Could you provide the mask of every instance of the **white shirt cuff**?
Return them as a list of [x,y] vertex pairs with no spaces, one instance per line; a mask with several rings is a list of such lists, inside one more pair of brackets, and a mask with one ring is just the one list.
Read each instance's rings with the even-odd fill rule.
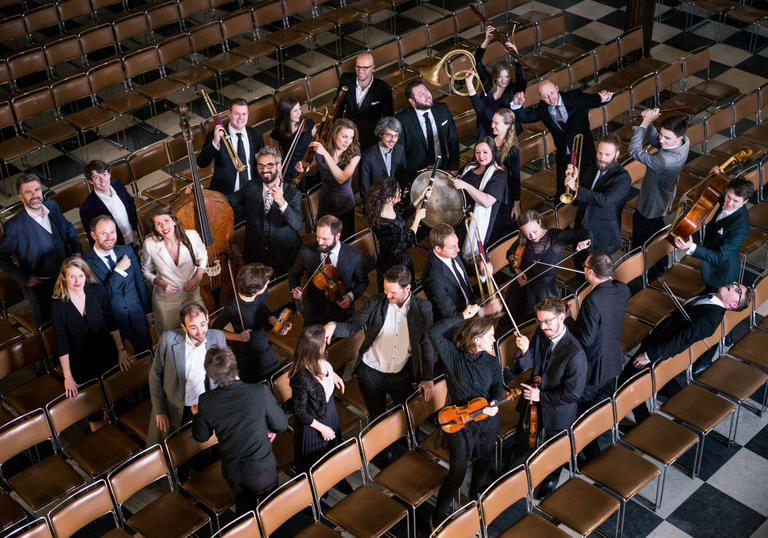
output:
[[218,144],[214,141],[212,139],[212,145],[218,152],[220,149],[220,144]]
[[688,255],[692,255],[696,249],[697,245],[694,243],[692,243],[690,247],[687,249],[687,253]]
[[289,205],[287,201],[285,201],[280,207],[279,205],[279,210],[284,213],[288,206]]
[[510,102],[510,109],[512,110],[516,110],[522,107],[522,105],[519,105],[512,102]]
[[120,269],[116,267],[114,270],[114,272],[119,274],[120,275],[124,278],[128,277],[127,276],[127,273],[121,269]]
[[354,294],[352,291],[348,291],[346,295],[349,297],[352,302],[354,302],[355,299]]

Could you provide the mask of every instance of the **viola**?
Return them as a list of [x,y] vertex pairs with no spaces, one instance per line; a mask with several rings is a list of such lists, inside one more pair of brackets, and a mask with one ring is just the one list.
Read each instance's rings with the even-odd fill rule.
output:
[[[539,411],[539,407],[537,402],[528,401],[528,408],[525,414],[524,428],[528,431],[528,444],[529,448],[535,448],[537,443],[540,428]],[[531,385],[534,388],[538,388],[541,384],[542,380],[540,376],[534,376]]]
[[[484,408],[490,406],[486,398],[478,397],[469,401],[466,405],[462,406],[451,405],[443,407],[438,413],[438,422],[442,430],[448,433],[454,433],[459,431],[465,427],[468,423],[485,420],[489,416],[482,412]],[[505,398],[495,404],[497,407],[508,402],[517,400],[522,393],[518,387],[509,392]]]
[[512,267],[515,272],[517,272],[520,270],[525,249],[525,244],[521,240],[516,248],[512,258]]
[[312,283],[318,290],[322,291],[329,302],[336,303],[348,291],[345,285],[339,279],[337,267],[327,264],[319,269],[312,279]]
[[277,335],[290,319],[293,313],[291,309],[285,306],[280,312],[278,316],[276,322],[272,328],[271,332]]
[[685,215],[677,222],[667,237],[668,241],[674,245],[676,237],[687,239],[704,224],[708,216],[714,208],[726,189],[731,179],[723,172],[735,162],[744,163],[750,160],[753,153],[751,148],[745,146],[741,151],[730,157],[718,167],[720,171],[711,173],[700,184],[706,182],[705,188]]

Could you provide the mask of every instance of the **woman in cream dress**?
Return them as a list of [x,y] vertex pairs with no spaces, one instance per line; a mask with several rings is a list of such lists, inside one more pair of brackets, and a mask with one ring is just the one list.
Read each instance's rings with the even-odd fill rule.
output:
[[186,230],[168,206],[161,206],[152,214],[152,232],[145,239],[141,255],[142,274],[153,285],[152,300],[155,328],[158,335],[167,330],[179,327],[180,321],[179,313],[183,306],[193,302],[202,303],[199,291],[199,284],[208,262],[206,249],[198,233],[193,230]]

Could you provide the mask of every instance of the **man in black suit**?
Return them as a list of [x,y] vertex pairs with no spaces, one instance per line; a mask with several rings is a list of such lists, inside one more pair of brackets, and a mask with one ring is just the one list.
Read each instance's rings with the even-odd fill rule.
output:
[[714,218],[705,228],[704,241],[697,245],[690,236],[687,240],[680,237],[675,237],[675,244],[678,248],[687,249],[687,253],[695,258],[702,260],[701,267],[702,280],[710,293],[724,285],[738,280],[740,261],[740,247],[749,234],[750,228],[749,214],[745,204],[753,193],[753,184],[748,180],[740,178],[731,180],[720,202]]
[[150,328],[153,323],[152,306],[139,261],[131,246],[117,244],[117,234],[115,222],[108,215],[98,215],[89,225],[94,243],[93,249],[84,255],[84,260],[88,263],[96,277],[106,288],[111,302],[113,313],[122,337],[130,341],[135,353],[152,350]]
[[405,147],[407,177],[412,181],[419,171],[433,164],[437,155],[442,155],[441,167],[448,170],[454,176],[458,174],[459,164],[459,142],[456,127],[450,109],[443,103],[434,103],[431,92],[420,79],[406,85],[405,93],[411,106],[398,114],[397,118],[402,124],[403,132],[398,143]]
[[[423,270],[422,279],[422,284],[427,297],[432,304],[435,321],[461,314],[468,304],[474,304],[477,300],[477,295],[469,283],[469,276],[463,262],[459,256],[460,250],[459,241],[454,229],[450,225],[443,223],[433,227],[430,233],[430,239],[433,249],[428,257]],[[480,309],[480,316],[488,315],[500,311],[501,305],[499,299],[493,299]]]
[[598,107],[612,99],[612,93],[604,89],[596,94],[587,94],[577,89],[561,93],[557,85],[547,79],[538,84],[539,103],[529,109],[523,109],[524,93],[515,94],[512,108],[519,123],[535,123],[542,120],[552,136],[556,147],[557,195],[564,193],[564,181],[566,168],[570,162],[570,152],[574,136],[582,133],[583,139],[581,163],[584,168],[592,166],[595,162],[595,148],[589,125],[589,109]]
[[79,212],[84,231],[91,245],[94,244],[90,224],[93,219],[100,215],[109,215],[116,224],[116,240],[118,245],[130,245],[137,249],[139,248],[138,219],[134,200],[120,180],[112,180],[110,168],[103,160],[93,160],[86,164],[84,171],[85,178],[91,185],[93,189],[80,208]]
[[[532,377],[537,376],[542,379],[539,388],[524,383],[521,404],[526,400],[532,405],[539,405],[540,411],[539,419],[545,440],[571,426],[578,416],[578,401],[582,397],[588,374],[588,364],[583,348],[577,339],[567,328],[565,323],[566,303],[558,297],[548,296],[534,306],[538,327],[531,342],[525,335],[517,335],[516,342],[521,354],[514,366],[519,373],[532,368]],[[560,472],[559,468],[544,480],[536,496],[541,500],[555,489]],[[528,452],[527,436],[523,429],[524,420],[520,420],[515,441],[515,450],[517,458]]]
[[374,77],[375,66],[373,57],[368,53],[362,53],[355,59],[355,73],[343,73],[340,78],[339,86],[337,93],[346,85],[347,91],[336,113],[335,118],[344,117],[354,122],[358,127],[360,146],[362,151],[374,145],[376,141],[374,134],[374,128],[380,118],[393,115],[393,100],[391,87],[384,81]]
[[290,185],[282,182],[281,165],[281,156],[279,150],[270,146],[264,146],[256,155],[258,179],[247,184],[237,193],[246,218],[244,260],[247,263],[259,262],[272,267],[277,275],[285,274],[290,270],[301,246],[299,231],[303,222],[303,216],[301,208],[301,194]]
[[325,325],[326,335],[328,342],[334,336],[342,338],[350,336],[360,330],[365,330],[365,336],[359,352],[356,368],[361,394],[365,402],[371,421],[386,410],[386,395],[390,395],[394,404],[403,404],[412,391],[412,383],[416,382],[423,388],[426,401],[431,398],[433,390],[433,371],[434,353],[429,334],[432,323],[432,308],[430,302],[411,295],[411,275],[409,270],[400,264],[387,270],[384,276],[384,293],[372,296],[361,309],[346,322],[338,323],[331,322]]
[[[330,321],[345,321],[354,311],[354,301],[361,296],[368,286],[369,280],[365,269],[361,252],[355,248],[340,241],[343,223],[334,215],[325,215],[318,220],[316,231],[317,244],[309,246],[302,246],[289,273],[289,278],[293,300],[302,300],[304,325],[324,324]],[[307,282],[302,289],[301,281],[304,276],[312,276],[326,255],[325,263],[336,267],[338,279],[348,291],[332,303],[326,297],[323,291],[318,289],[312,282]]]
[[[686,315],[677,309],[661,320],[643,340],[637,353],[632,360],[626,364],[619,377],[620,384],[650,365],[668,359],[682,352],[698,341],[710,337],[722,321],[726,310],[734,310],[741,311],[751,303],[751,290],[742,284],[732,283],[720,287],[715,294],[705,294],[691,298],[682,307]],[[634,419],[638,424],[650,415],[644,403],[633,409]]]
[[[262,133],[256,128],[247,126],[248,118],[248,104],[244,99],[236,98],[231,103],[228,114],[229,123],[226,127],[219,125],[214,128],[213,132],[208,134],[205,142],[197,158],[198,167],[204,168],[214,162],[214,171],[210,189],[226,195],[235,212],[236,223],[243,218],[242,209],[238,206],[239,198],[231,195],[245,186],[247,182],[256,177],[255,156],[264,145]],[[246,170],[237,173],[232,159],[224,146],[222,139],[226,133],[229,137],[233,148],[242,163],[246,166]]]
[[35,324],[39,327],[42,323],[50,319],[53,288],[63,261],[71,255],[81,256],[82,248],[77,234],[73,226],[65,217],[55,201],[43,201],[41,182],[35,174],[25,173],[17,179],[16,186],[23,208],[5,223],[4,232],[0,241],[0,269],[13,278],[21,288],[24,296],[30,303]]
[[361,155],[359,185],[361,194],[364,201],[371,185],[376,181],[385,177],[393,177],[397,179],[403,192],[406,187],[411,187],[408,183],[409,178],[405,172],[405,148],[397,143],[402,133],[402,126],[396,118],[390,116],[379,119],[374,131],[379,143],[373,145]]
[[[616,135],[609,134],[599,139],[597,146],[597,160],[594,166],[583,167],[583,173],[569,163],[565,178],[565,185],[574,191],[578,189],[575,200],[578,208],[574,227],[588,230],[591,234],[592,248],[610,254],[622,244],[621,227],[621,212],[631,186],[631,179],[628,173],[617,161],[620,150],[620,141]],[[577,266],[584,262],[586,254],[584,250],[584,254],[576,259]]]
[[275,435],[287,429],[287,418],[268,388],[261,384],[244,384],[238,377],[237,363],[233,352],[227,347],[213,346],[206,351],[204,365],[207,375],[217,387],[200,395],[193,425],[193,435],[198,442],[206,442],[214,433],[217,437],[223,475],[236,495],[236,514],[241,515],[252,509],[278,485],[277,465],[271,446]]

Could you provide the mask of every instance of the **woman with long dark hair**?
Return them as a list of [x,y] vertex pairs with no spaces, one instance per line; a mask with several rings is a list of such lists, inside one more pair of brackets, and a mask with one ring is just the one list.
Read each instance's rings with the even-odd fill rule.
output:
[[196,230],[185,230],[181,222],[175,215],[169,206],[159,206],[152,214],[152,231],[145,239],[141,255],[141,264],[144,277],[153,285],[152,298],[154,321],[158,335],[167,330],[178,328],[180,323],[179,314],[183,306],[194,302],[202,303],[199,290],[199,284],[208,262],[208,255],[204,244]]
[[[304,156],[315,133],[316,128],[313,120],[302,115],[301,104],[293,96],[283,96],[278,103],[274,119],[274,127],[270,134],[271,138],[279,144],[284,160],[297,135],[299,138],[291,158],[288,162],[284,162],[282,168],[284,181],[291,183],[296,173],[295,166]],[[301,132],[297,132],[303,117],[305,121]]]

